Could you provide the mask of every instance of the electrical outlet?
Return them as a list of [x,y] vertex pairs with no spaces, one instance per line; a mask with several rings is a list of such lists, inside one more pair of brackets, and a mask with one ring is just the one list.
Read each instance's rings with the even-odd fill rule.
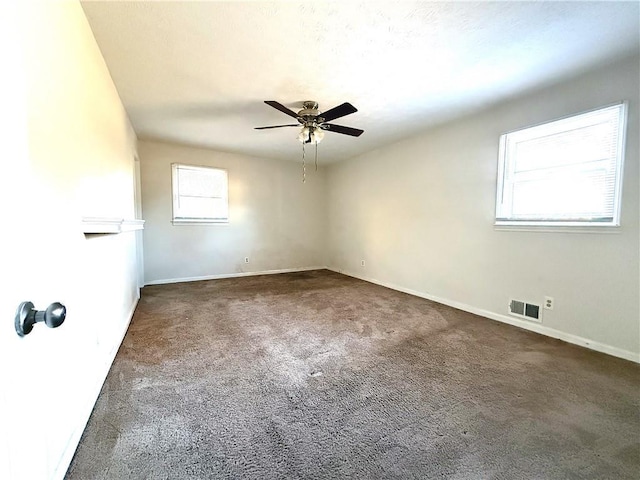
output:
[[554,304],[554,298],[552,297],[546,296],[545,299],[544,305],[544,309],[549,310],[553,310]]
[[245,257],[244,260],[245,263],[249,263],[249,257]]
[[365,267],[365,260],[361,260],[361,266],[364,267]]

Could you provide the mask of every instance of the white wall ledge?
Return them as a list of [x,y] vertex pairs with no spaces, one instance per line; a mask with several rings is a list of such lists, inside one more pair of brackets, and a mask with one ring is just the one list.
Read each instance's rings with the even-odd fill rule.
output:
[[124,232],[140,230],[144,229],[144,220],[136,219],[127,219],[111,217],[83,217],[81,222],[83,234],[118,234]]

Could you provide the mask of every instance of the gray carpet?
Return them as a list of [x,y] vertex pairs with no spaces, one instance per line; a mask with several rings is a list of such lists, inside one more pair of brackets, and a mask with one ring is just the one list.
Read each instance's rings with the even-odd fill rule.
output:
[[640,470],[640,366],[329,271],[308,272],[145,287],[128,333],[112,367],[68,473],[67,479],[485,479],[638,479]]

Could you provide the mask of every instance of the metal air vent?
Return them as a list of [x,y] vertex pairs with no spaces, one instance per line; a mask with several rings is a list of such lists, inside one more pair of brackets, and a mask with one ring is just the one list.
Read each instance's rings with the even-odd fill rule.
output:
[[541,322],[540,313],[540,306],[523,301],[512,299],[509,304],[509,314],[518,317],[537,322]]

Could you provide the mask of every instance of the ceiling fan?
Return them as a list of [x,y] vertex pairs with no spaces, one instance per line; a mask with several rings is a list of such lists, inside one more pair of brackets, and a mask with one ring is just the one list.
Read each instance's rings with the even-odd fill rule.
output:
[[318,111],[318,103],[314,101],[304,101],[302,110],[295,112],[276,101],[270,100],[263,102],[274,108],[296,119],[299,123],[295,124],[280,125],[260,127],[255,127],[256,130],[286,127],[298,127],[302,126],[298,139],[304,144],[316,144],[320,142],[324,136],[324,131],[326,131],[358,137],[364,132],[363,130],[330,123],[326,123],[336,119],[357,112],[356,108],[348,102],[344,103],[324,112]]

